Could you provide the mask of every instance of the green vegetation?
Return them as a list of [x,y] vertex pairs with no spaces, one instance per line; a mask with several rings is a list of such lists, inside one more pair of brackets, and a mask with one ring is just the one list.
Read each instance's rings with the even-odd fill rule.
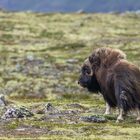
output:
[[[80,115],[83,116],[97,114],[103,114],[105,106],[101,95],[88,94],[88,92],[77,85],[77,79],[79,75],[79,71],[84,59],[90,54],[93,49],[100,47],[109,47],[121,49],[126,53],[129,60],[130,61],[140,66],[140,15],[134,14],[60,14],[58,13],[54,14],[28,13],[18,12],[20,13],[0,12],[0,88],[0,92],[7,95],[6,96],[10,104],[23,105],[33,110],[44,108],[40,105],[50,102],[55,106],[63,110],[67,109],[78,110]],[[4,122],[0,122],[1,126],[0,131],[0,135],[1,139],[9,139],[5,137],[10,137],[10,139],[32,139],[33,137],[37,139],[63,139],[88,140],[92,139],[99,140],[117,140],[140,139],[140,125],[135,122],[135,116],[129,117],[122,123],[118,124],[115,123],[116,113],[114,110],[114,115],[105,117],[108,118],[108,122],[103,124],[101,123],[87,123],[76,120],[76,116],[71,122],[71,116],[63,117],[55,121],[44,119],[44,114],[36,114],[33,118],[23,119],[16,119]],[[72,106],[66,106],[75,103],[79,104],[83,107],[76,108]]]

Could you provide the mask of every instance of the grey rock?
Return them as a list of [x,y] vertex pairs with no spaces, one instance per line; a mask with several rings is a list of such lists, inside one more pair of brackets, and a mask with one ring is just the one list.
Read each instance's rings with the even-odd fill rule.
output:
[[72,64],[78,63],[78,60],[76,59],[69,59],[65,62]]
[[24,107],[9,107],[6,111],[2,116],[1,119],[6,119],[15,118],[19,118],[32,117],[34,114],[26,108]]
[[45,105],[45,113],[59,113],[59,110],[56,108],[50,103],[49,103]]
[[16,71],[19,72],[22,70],[23,70],[22,64],[21,66],[18,62],[15,67]]
[[107,121],[106,118],[102,117],[103,116],[99,116],[93,115],[95,116],[88,116],[80,117],[80,120],[86,122],[99,123],[105,123]]
[[7,104],[6,99],[5,101],[5,96],[4,95],[0,95],[0,106],[6,106]]
[[34,60],[34,56],[32,55],[27,55],[27,60],[32,61]]

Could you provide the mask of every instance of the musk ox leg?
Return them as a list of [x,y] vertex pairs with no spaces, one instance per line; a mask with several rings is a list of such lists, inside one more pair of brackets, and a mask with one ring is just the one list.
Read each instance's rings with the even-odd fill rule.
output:
[[124,120],[123,117],[124,112],[122,108],[120,108],[119,111],[119,116],[118,116],[116,121],[117,123],[123,121]]
[[140,112],[139,108],[136,109],[137,112],[137,116],[136,121],[140,122]]
[[119,114],[117,118],[116,122],[120,122],[124,120],[123,115],[124,114],[128,111],[129,107],[129,103],[126,92],[123,90],[121,86],[119,81],[115,81],[115,86],[114,84],[115,90],[115,94],[117,102],[117,105],[119,110]]
[[104,115],[108,115],[111,114],[111,108],[107,102],[106,103],[106,109]]

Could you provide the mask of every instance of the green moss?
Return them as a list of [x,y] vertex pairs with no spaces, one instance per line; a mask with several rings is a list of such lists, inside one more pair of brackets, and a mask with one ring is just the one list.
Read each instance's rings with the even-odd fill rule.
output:
[[44,30],[40,33],[40,37],[44,37],[57,39],[61,39],[64,35],[64,33],[59,31],[60,32],[49,32],[45,30]]
[[8,123],[8,125],[6,125],[7,130],[8,129],[12,129],[12,130],[17,128],[21,122],[19,121],[21,120],[16,119],[18,120],[14,120]]

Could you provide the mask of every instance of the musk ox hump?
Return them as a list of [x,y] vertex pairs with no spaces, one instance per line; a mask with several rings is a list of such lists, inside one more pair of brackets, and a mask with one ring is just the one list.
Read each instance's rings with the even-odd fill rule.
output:
[[90,63],[94,66],[99,66],[97,67],[101,66],[108,67],[115,63],[119,60],[124,59],[126,59],[126,57],[125,53],[120,50],[116,49],[108,48],[99,48],[95,50],[89,58]]

